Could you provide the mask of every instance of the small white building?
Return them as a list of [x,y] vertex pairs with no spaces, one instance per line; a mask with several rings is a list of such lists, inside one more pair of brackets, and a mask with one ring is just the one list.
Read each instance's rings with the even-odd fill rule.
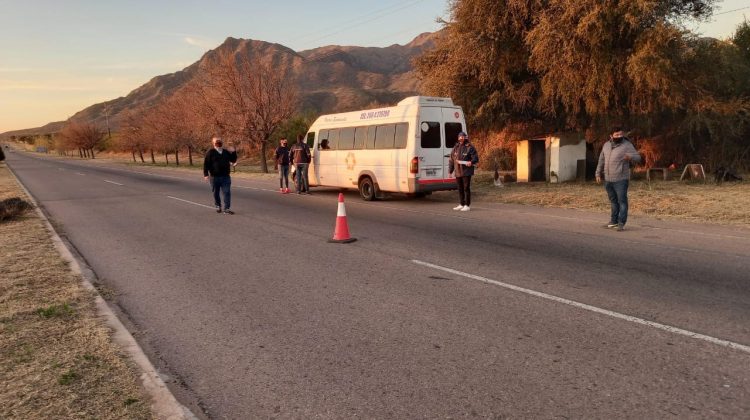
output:
[[581,133],[573,132],[569,133],[558,134],[517,142],[517,182],[548,182],[555,183],[572,181],[585,176],[586,154],[586,141]]

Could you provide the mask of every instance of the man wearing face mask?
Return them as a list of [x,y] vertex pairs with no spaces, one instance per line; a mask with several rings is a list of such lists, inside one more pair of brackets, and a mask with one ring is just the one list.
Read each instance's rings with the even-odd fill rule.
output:
[[611,206],[610,222],[604,226],[622,232],[627,221],[628,211],[628,190],[631,171],[631,166],[642,161],[641,156],[627,138],[621,128],[616,127],[610,136],[610,140],[605,143],[601,151],[596,171],[596,182],[600,184],[603,178],[604,184]]
[[458,133],[458,141],[455,145],[450,155],[449,166],[449,174],[455,174],[459,196],[459,205],[453,208],[453,210],[460,211],[469,211],[471,203],[471,179],[474,174],[474,168],[477,164],[479,160],[478,155],[473,145],[470,143],[468,135],[464,132]]
[[223,192],[224,214],[235,214],[231,209],[231,194],[230,190],[231,184],[230,171],[231,167],[236,166],[237,158],[237,154],[234,148],[224,149],[222,139],[218,136],[213,136],[212,141],[213,147],[207,151],[203,164],[204,179],[210,183],[212,188],[217,214],[222,212],[220,192]]

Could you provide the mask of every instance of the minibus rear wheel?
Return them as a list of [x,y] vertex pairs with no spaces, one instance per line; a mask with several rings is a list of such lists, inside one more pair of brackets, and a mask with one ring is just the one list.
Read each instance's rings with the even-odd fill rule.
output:
[[366,177],[361,178],[359,182],[359,192],[362,199],[366,201],[373,201],[375,198],[375,187],[373,182],[370,177],[364,176]]

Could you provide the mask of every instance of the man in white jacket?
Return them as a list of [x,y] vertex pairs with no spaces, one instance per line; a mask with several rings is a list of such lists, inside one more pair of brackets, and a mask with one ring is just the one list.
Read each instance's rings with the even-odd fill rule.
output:
[[627,194],[632,165],[641,162],[642,158],[620,128],[614,128],[609,141],[605,143],[600,154],[596,172],[596,182],[601,183],[603,178],[606,191],[611,204],[610,222],[604,227],[613,228],[622,232],[627,221],[628,211],[628,199]]

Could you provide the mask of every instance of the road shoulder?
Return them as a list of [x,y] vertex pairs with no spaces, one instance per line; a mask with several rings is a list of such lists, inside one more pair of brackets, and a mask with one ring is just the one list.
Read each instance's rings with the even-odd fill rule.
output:
[[[140,348],[91,284],[93,274],[82,267],[37,205],[37,210],[1,224],[0,254],[5,262],[0,273],[0,351],[3,355],[0,372],[4,383],[14,385],[0,391],[0,417],[20,418],[67,417],[123,418],[165,418],[174,419],[195,418],[192,414],[176,401]],[[32,198],[4,163],[0,168],[1,199],[17,196],[33,202]]]

